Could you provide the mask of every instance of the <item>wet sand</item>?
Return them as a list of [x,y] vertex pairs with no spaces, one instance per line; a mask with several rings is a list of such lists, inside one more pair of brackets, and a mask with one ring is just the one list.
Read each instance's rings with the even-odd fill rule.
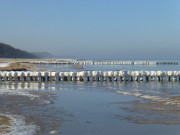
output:
[[12,119],[11,119],[8,117],[4,115],[0,114],[0,134],[5,134],[11,132],[10,128],[12,125]]
[[75,65],[71,68],[78,70],[80,70],[84,69],[84,67],[80,65]]
[[[35,68],[35,65],[39,65],[37,64],[33,64],[33,62],[41,62],[41,61],[49,63],[48,62],[52,63],[51,62],[55,60],[47,59],[10,59],[0,58],[0,63],[10,63],[9,66],[5,67],[0,67],[0,71],[47,71],[47,70],[40,68]],[[79,65],[75,65],[74,64],[73,69],[80,70],[84,69],[82,68],[84,67]],[[58,62],[66,63],[66,65],[68,61],[67,60],[59,59],[58,58]]]
[[116,103],[114,104],[118,104],[121,106],[120,109],[126,111],[126,114],[128,115],[123,116],[118,114],[114,114],[116,118],[128,120],[130,123],[141,124],[158,124],[175,125],[179,125],[180,123],[180,96],[174,96],[169,93],[169,97],[162,97],[147,95],[142,94],[144,93],[136,92],[131,92],[125,91],[127,92],[120,91],[116,91],[117,94],[120,94],[132,96],[139,98],[139,100],[135,100],[130,102],[122,102]]
[[[6,117],[6,115],[0,115],[0,134],[11,132],[12,127],[11,118],[7,116],[11,116],[15,115],[20,117],[22,116],[24,120],[24,125],[20,125],[22,126],[26,126],[27,127],[23,129],[24,134],[25,133],[30,131],[26,131],[26,129],[30,128],[34,130],[32,134],[34,135],[45,134],[43,135],[50,134],[59,134],[58,130],[61,125],[61,122],[64,122],[63,115],[68,115],[68,111],[67,113],[62,107],[59,111],[58,109],[53,107],[53,102],[56,98],[57,97],[53,94],[48,92],[43,92],[31,91],[25,92],[17,90],[11,90],[13,91],[12,93],[10,89],[5,91],[1,92],[0,97],[0,104],[1,108],[0,110],[0,114],[8,114]],[[18,123],[18,118],[16,122]],[[56,114],[59,113],[59,115]]]

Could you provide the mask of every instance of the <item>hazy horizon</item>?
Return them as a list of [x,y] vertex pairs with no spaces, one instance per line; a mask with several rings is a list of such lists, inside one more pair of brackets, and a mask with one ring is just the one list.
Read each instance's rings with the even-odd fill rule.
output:
[[90,0],[85,1],[81,0],[74,1],[72,0],[37,0],[39,1],[33,0],[28,1],[20,0],[0,0],[0,15],[1,19],[0,26],[0,42],[12,45],[13,47],[25,50],[31,52],[48,52],[53,55],[70,58],[87,59],[120,59],[124,60],[147,59],[153,60],[164,59],[180,59],[180,0],[152,0],[148,1],[140,0],[98,0],[100,1]]

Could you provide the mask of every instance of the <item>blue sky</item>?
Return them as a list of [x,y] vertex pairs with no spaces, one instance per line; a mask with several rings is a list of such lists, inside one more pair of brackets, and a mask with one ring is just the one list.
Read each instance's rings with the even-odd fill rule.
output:
[[180,59],[180,1],[178,0],[0,0],[0,42],[6,43],[18,48],[32,52],[43,51],[49,52],[55,55],[67,57],[93,59]]

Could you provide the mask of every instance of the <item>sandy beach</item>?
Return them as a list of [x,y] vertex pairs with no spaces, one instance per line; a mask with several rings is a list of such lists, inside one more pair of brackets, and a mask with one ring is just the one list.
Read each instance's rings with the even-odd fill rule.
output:
[[[0,58],[0,63],[4,64],[8,63],[7,65],[9,66],[3,66],[1,67],[0,65],[0,71],[46,71],[46,69],[36,68],[35,65],[38,64],[46,64],[51,63],[58,62],[58,64],[67,64],[68,62],[68,60],[64,59],[12,59]],[[85,69],[84,68],[83,66],[79,65],[76,65],[72,66],[72,69],[81,70]]]
[[3,71],[46,71],[43,69],[36,68],[34,67],[35,65],[30,62],[37,61],[41,60],[39,59],[5,59],[1,58],[0,61],[0,63],[8,63],[10,64],[6,67],[0,67],[0,70]]

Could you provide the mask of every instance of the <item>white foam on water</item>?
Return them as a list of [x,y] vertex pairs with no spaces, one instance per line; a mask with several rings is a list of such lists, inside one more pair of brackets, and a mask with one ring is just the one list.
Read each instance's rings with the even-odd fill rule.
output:
[[144,95],[142,93],[136,92],[128,92],[120,91],[116,91],[117,94],[120,94],[133,96],[148,100],[152,100],[151,101],[164,103],[166,105],[180,105],[180,103],[173,100],[169,98],[163,98],[158,96]]
[[32,94],[24,90],[17,90],[19,89],[14,90],[4,89],[0,89],[0,95],[5,95],[3,94],[7,95],[22,96],[26,96],[30,98],[30,100],[38,100],[38,105],[51,104],[51,101],[43,99],[42,97],[41,99],[41,95]]
[[34,135],[39,129],[39,127],[33,123],[29,124],[26,124],[24,120],[24,117],[23,116],[13,115],[0,114],[1,115],[8,117],[8,118],[12,120],[10,120],[11,124],[11,127],[7,128],[12,132],[6,133],[3,135]]
[[8,67],[10,63],[0,63],[0,67]]
[[142,94],[138,92],[128,92],[120,91],[116,91],[116,93],[121,94],[133,96],[139,97],[143,95]]
[[41,96],[37,95],[31,94],[26,91],[20,90],[12,90],[4,89],[0,89],[0,95],[6,94],[11,95],[16,95],[23,96],[27,96],[33,98],[37,98]]
[[158,96],[145,95],[142,95],[141,98],[146,99],[148,99],[156,101],[160,101],[161,99],[161,101],[167,99],[165,98],[161,98]]

